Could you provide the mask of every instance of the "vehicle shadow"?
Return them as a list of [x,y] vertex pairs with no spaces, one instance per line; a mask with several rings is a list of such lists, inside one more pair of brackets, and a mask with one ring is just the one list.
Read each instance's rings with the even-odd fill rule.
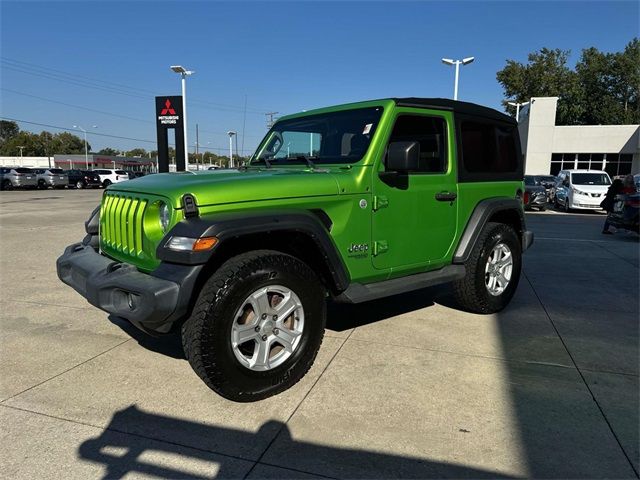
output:
[[109,315],[108,319],[132,338],[137,341],[140,346],[146,349],[172,358],[186,360],[183,349],[179,332],[173,332],[168,334],[155,337],[143,332],[128,321],[118,316]]
[[436,303],[436,299],[449,293],[450,287],[446,285],[439,285],[396,295],[389,297],[358,304],[352,304],[329,302],[327,316],[327,328],[336,331],[343,331],[377,322],[409,312],[432,306]]
[[[103,479],[119,479],[129,475],[146,475],[169,479],[180,478],[243,478],[253,462],[226,455],[221,455],[201,447],[193,448],[166,441],[167,433],[204,441],[243,445],[259,442],[269,445],[270,440],[278,436],[278,441],[287,445],[287,451],[295,452],[296,456],[330,458],[342,458],[350,464],[368,466],[369,475],[355,476],[350,478],[370,478],[373,470],[379,478],[507,478],[496,472],[405,456],[399,456],[364,450],[343,449],[293,440],[286,424],[278,421],[265,422],[256,433],[204,424],[178,418],[149,413],[132,405],[114,414],[110,422],[100,436],[85,441],[79,447],[78,452],[80,459],[107,467]],[[278,470],[280,478],[299,478],[305,476],[304,472]],[[141,430],[159,433],[157,438],[133,432]],[[188,466],[199,466],[199,472],[189,471]],[[176,460],[172,466],[166,460],[171,458]],[[202,473],[203,465],[210,473]],[[163,461],[150,461],[155,457]]]

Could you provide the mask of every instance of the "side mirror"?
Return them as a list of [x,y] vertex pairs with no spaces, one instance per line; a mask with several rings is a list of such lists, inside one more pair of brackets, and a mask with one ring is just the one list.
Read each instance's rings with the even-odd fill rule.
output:
[[419,170],[420,144],[416,141],[401,141],[399,142],[393,142],[389,144],[388,148],[386,166],[387,171],[404,172]]

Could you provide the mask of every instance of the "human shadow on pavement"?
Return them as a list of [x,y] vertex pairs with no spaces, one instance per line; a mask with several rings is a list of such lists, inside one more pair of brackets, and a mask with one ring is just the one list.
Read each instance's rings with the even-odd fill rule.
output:
[[[79,446],[79,457],[85,461],[104,465],[106,469],[103,479],[119,479],[129,475],[147,475],[163,478],[243,478],[248,475],[255,461],[218,453],[208,449],[207,445],[218,444],[250,445],[259,442],[268,447],[277,435],[280,452],[284,451],[282,468],[287,468],[287,456],[296,457],[296,465],[308,462],[309,470],[279,470],[278,478],[300,478],[310,474],[322,476],[327,469],[335,476],[335,465],[340,464],[345,477],[352,478],[507,478],[496,472],[433,461],[415,457],[391,455],[372,451],[339,448],[298,441],[292,438],[286,424],[278,421],[270,421],[263,424],[256,433],[204,424],[182,419],[145,412],[132,405],[114,414],[109,424],[99,437],[87,440]],[[169,464],[168,459],[174,459],[174,465]],[[197,473],[193,467],[199,467]]]

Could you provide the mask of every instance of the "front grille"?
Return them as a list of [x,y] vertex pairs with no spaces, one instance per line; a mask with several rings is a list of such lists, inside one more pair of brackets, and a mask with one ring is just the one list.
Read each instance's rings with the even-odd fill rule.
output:
[[108,249],[132,256],[141,256],[143,252],[143,216],[148,200],[120,194],[109,193],[104,195],[100,216],[100,235],[102,245]]

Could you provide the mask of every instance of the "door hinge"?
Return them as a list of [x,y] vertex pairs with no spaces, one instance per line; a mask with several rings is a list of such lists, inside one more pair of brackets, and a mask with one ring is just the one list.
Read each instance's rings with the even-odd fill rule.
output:
[[387,251],[388,249],[388,244],[386,240],[380,240],[378,241],[374,241],[373,246],[373,256],[376,256]]
[[386,196],[374,196],[373,201],[373,211],[375,211],[388,207],[389,204],[388,199]]

